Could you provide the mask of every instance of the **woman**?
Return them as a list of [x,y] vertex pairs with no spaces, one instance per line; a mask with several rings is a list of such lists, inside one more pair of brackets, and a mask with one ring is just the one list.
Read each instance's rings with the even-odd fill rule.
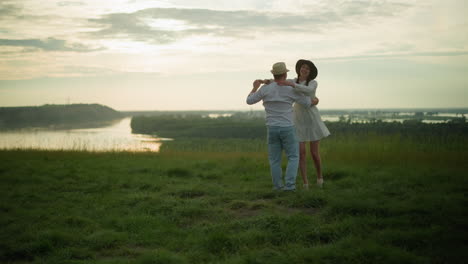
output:
[[[319,152],[319,144],[321,139],[331,134],[321,119],[318,109],[315,105],[307,108],[298,104],[294,104],[295,118],[295,124],[299,142],[300,156],[299,164],[301,175],[303,180],[304,188],[308,189],[309,185],[307,177],[306,158],[306,142],[309,142],[310,146],[310,150],[317,174],[317,186],[322,187],[324,181],[323,178],[321,164],[321,160]],[[300,59],[296,64],[296,72],[298,77],[293,80],[288,80],[277,83],[283,85],[292,86],[298,91],[304,93],[314,99],[317,87],[317,82],[314,80],[318,73],[316,66],[309,60]]]

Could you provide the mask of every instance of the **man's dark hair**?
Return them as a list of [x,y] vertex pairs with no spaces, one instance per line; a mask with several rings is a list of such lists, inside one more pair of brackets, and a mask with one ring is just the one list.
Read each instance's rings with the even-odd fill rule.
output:
[[286,76],[286,73],[282,73],[284,74],[274,75],[273,75],[275,80],[281,79],[282,78]]

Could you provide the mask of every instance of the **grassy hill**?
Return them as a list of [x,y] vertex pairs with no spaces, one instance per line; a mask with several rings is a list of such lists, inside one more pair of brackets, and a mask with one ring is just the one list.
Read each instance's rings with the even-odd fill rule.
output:
[[121,113],[109,107],[97,104],[71,104],[69,105],[47,105],[35,107],[0,107],[0,129],[12,129],[28,127],[41,127],[60,126],[86,124],[95,124],[101,122],[114,120],[122,117]]
[[[240,141],[210,139],[222,148],[211,147],[209,151],[200,147],[188,145],[186,150],[166,148],[160,153],[112,153],[25,151],[0,151],[0,263],[91,263],[104,264],[141,263],[224,263],[229,264],[274,263],[466,263],[468,248],[466,243],[468,217],[466,209],[468,187],[467,140],[459,141],[456,145],[426,137],[414,142],[410,139],[374,135],[370,137],[329,138],[321,142],[325,184],[323,190],[313,186],[307,191],[300,188],[300,176],[297,180],[298,190],[293,193],[273,192],[266,151],[244,151],[238,147]],[[313,183],[312,165],[309,159],[309,166]],[[264,140],[258,139],[258,145],[264,146]],[[203,147],[207,141],[200,141]]]

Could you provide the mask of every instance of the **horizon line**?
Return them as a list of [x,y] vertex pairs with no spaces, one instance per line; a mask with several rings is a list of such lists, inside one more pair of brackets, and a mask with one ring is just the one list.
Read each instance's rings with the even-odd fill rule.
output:
[[[88,105],[92,105],[96,104],[108,107],[120,112],[192,112],[207,112],[211,111],[220,112],[230,112],[239,111],[243,112],[254,111],[265,111],[261,108],[257,109],[247,109],[243,108],[233,109],[234,108],[228,109],[138,109],[120,109],[107,105],[99,103],[81,103],[59,104],[49,104],[45,104],[37,105],[29,105],[7,106],[0,106],[0,108],[6,108],[29,107],[37,107],[55,105],[78,105],[83,104]],[[468,110],[468,106],[448,106],[446,107],[384,107],[380,108],[376,107],[346,107],[334,108],[332,107],[320,108],[321,111],[340,110]]]
[[[464,110],[468,111],[468,106],[463,107],[397,107],[375,108],[372,107],[366,108],[320,108],[320,111],[341,110]],[[115,109],[116,111],[123,112],[211,112],[239,112],[260,111],[264,111],[264,109],[252,109],[248,110],[244,109],[184,109],[162,110],[121,110]]]

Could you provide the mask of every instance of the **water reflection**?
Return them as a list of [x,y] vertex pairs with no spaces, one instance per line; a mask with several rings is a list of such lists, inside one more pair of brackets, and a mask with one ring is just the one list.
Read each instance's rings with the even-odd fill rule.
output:
[[132,134],[130,124],[131,118],[126,118],[121,120],[117,123],[108,127],[80,129],[60,130],[20,130],[16,131],[0,132],[0,149],[33,149],[56,150],[75,150],[98,151],[147,151],[158,152],[160,147],[164,141],[172,139],[157,138],[146,135],[138,134]]
[[[417,120],[410,118],[389,117],[382,116],[378,117],[371,117],[360,115],[362,116],[356,115],[352,116],[348,115],[322,115],[321,118],[324,121],[334,122],[338,122],[342,120],[346,122],[349,120],[354,123],[361,123],[370,122],[374,121],[379,120],[383,122],[396,122],[403,123],[404,121]],[[424,117],[424,119],[421,119],[421,122],[426,123],[446,123],[454,119],[449,117],[445,114],[441,117],[447,117],[443,119],[437,119],[429,117]],[[462,115],[458,115],[458,117],[462,117]]]
[[340,120],[340,116],[327,115],[323,115],[322,117],[321,115],[321,119],[324,121],[334,122],[338,122]]
[[233,115],[229,113],[221,114],[217,114],[211,113],[213,114],[208,114],[208,117],[211,118],[227,117],[231,117]]

